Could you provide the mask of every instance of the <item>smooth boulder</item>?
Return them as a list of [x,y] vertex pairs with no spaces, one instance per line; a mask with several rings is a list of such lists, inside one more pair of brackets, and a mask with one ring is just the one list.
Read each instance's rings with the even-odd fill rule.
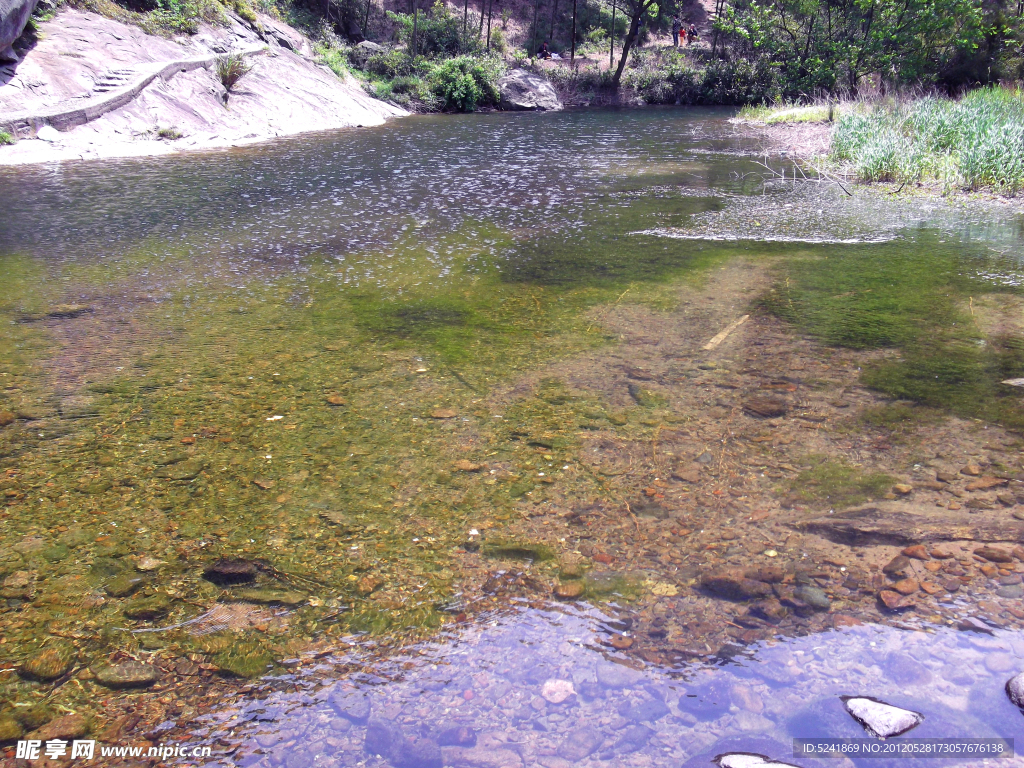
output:
[[850,715],[861,724],[870,735],[883,739],[903,734],[919,725],[925,718],[919,713],[904,709],[867,697],[840,697]]
[[1007,694],[1013,704],[1024,711],[1024,673],[1019,673],[1007,682],[1005,688]]
[[518,68],[499,80],[500,101],[499,106],[505,110],[521,110],[554,111],[561,110],[563,106],[550,82],[541,76]]
[[36,5],[36,0],[0,0],[0,62],[19,61],[13,49],[13,44],[21,35]]

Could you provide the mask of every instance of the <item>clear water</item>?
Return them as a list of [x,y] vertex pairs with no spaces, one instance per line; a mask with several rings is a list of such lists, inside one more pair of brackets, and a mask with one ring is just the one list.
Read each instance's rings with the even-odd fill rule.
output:
[[[885,369],[873,385],[891,393],[912,386],[938,413],[1016,422],[1020,405],[998,382],[1018,367],[1021,218],[1008,208],[877,194],[794,180],[791,161],[765,158],[716,111],[654,110],[411,118],[379,129],[305,136],[241,150],[178,157],[0,170],[0,186],[12,190],[0,223],[0,564],[5,612],[0,615],[0,722],[43,698],[53,711],[87,711],[100,726],[141,699],[140,733],[211,740],[220,761],[255,765],[384,765],[364,749],[366,725],[349,723],[328,700],[333,690],[365,688],[377,715],[431,739],[455,724],[476,731],[479,748],[443,747],[451,765],[700,765],[733,748],[804,765],[785,753],[791,737],[863,733],[839,707],[838,695],[869,694],[926,714],[920,736],[1018,736],[1022,717],[1001,691],[1024,655],[1014,599],[994,595],[998,584],[975,581],[968,598],[936,597],[928,619],[886,615],[832,570],[819,581],[865,623],[835,631],[820,613],[732,643],[723,632],[745,607],[701,592],[700,574],[724,564],[802,566],[807,550],[774,528],[743,524],[727,490],[760,483],[760,505],[798,491],[813,511],[883,489],[848,469],[851,461],[897,475],[921,466],[912,435],[885,433],[896,450],[840,447],[843,436],[880,428],[847,418],[830,448],[852,479],[797,453],[801,441],[759,442],[758,474],[719,451],[737,430],[768,440],[720,402],[759,361],[733,349],[707,355],[699,347],[774,285],[801,290],[780,310],[790,335],[848,345],[807,347],[801,365],[821,365],[809,395],[829,386],[827,368],[848,373],[847,398],[867,358],[845,351],[870,336],[931,362],[947,357],[923,342],[947,338],[960,355],[954,383],[929,391],[905,368]],[[666,486],[666,455],[686,463],[710,450],[736,464],[710,495],[682,494],[666,514],[637,505]],[[467,555],[466,544],[480,540],[556,555],[532,565],[536,594],[452,608],[452,600],[480,593],[491,575],[523,566],[505,551]],[[155,693],[112,694],[79,671],[131,657],[157,663],[177,700]],[[597,498],[606,510],[630,505],[625,529],[542,528],[544,514],[590,509]],[[607,644],[620,612],[640,622],[668,615],[668,635],[653,633],[648,655]],[[74,658],[75,685],[29,680],[15,668],[55,646]],[[201,575],[219,557],[267,560],[255,584],[222,590]],[[591,572],[582,602],[551,602],[551,584],[575,579],[558,560],[582,551]],[[1004,610],[989,636],[953,628],[985,597]],[[994,440],[946,421],[963,457]],[[658,559],[631,550],[633,524],[659,543]],[[597,732],[584,758],[562,744],[579,727]],[[658,366],[656,385],[628,385],[621,371]],[[554,705],[539,695],[547,680],[574,687],[572,696]],[[1011,430],[992,472],[1020,453]],[[787,344],[781,331],[757,357],[768,361]],[[174,670],[189,659],[211,673],[200,679]],[[993,520],[1010,519],[1013,500],[984,511]],[[589,559],[604,545],[618,550],[613,565]],[[672,313],[694,302],[706,308],[682,322]],[[980,312],[997,310],[998,335]]]

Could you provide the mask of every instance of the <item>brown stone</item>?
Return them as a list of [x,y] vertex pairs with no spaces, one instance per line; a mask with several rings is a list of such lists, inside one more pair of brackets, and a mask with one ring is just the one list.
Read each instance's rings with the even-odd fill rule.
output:
[[457,413],[454,409],[440,408],[430,412],[430,417],[435,419],[442,420],[451,419],[457,417]]
[[947,552],[941,550],[937,548],[933,548],[930,552],[931,556],[937,559],[944,560],[949,559],[953,557],[953,555]]
[[9,411],[0,411],[0,427],[5,427],[9,425],[15,421],[15,414]]
[[980,466],[974,463],[969,463],[960,470],[962,474],[970,476],[980,476],[982,471]]
[[921,590],[930,595],[935,595],[943,589],[939,585],[933,582],[929,582],[921,582],[920,586]]
[[942,567],[941,563],[933,561],[929,561],[931,562],[924,563],[924,568],[928,571],[933,573],[939,571]]
[[460,471],[469,472],[476,472],[483,468],[482,464],[472,462],[465,459],[461,459],[454,462],[454,467]]
[[614,648],[618,650],[625,650],[631,647],[634,643],[634,639],[623,635],[612,635],[608,642]]
[[980,566],[979,570],[988,578],[994,578],[999,575],[998,568],[990,564],[987,564]]
[[701,584],[704,589],[718,596],[738,600],[747,600],[767,597],[771,592],[771,587],[763,582],[748,578],[744,569],[735,568],[722,570],[708,575],[702,579]]
[[338,394],[331,394],[325,397],[327,403],[332,406],[343,406],[347,404],[347,402],[345,398]]
[[569,581],[567,582],[561,582],[555,585],[553,592],[555,596],[561,599],[576,599],[582,596],[584,592],[584,584],[579,581]]
[[991,476],[985,476],[970,482],[965,486],[965,490],[970,491],[986,490],[991,488],[1003,486],[1007,485],[1008,480],[998,478]]
[[378,576],[372,574],[368,574],[361,577],[357,583],[357,591],[362,595],[369,595],[384,585],[384,580]]
[[913,490],[913,486],[908,484],[895,484],[892,488],[893,493],[900,495],[906,495],[910,494]]
[[955,578],[948,578],[943,581],[943,586],[947,591],[951,593],[956,592],[960,589],[962,585],[959,579]]
[[758,396],[750,399],[743,403],[743,407],[746,412],[751,415],[763,418],[773,418],[785,415],[788,410],[788,404],[783,400],[779,398]]
[[901,611],[913,607],[914,601],[908,597],[891,590],[882,590],[879,594],[879,599],[888,610],[893,611]]
[[991,562],[1000,563],[1007,563],[1012,562],[1013,557],[1009,551],[1000,548],[989,546],[985,546],[974,550],[975,555]]
[[748,610],[749,614],[767,621],[773,624],[777,624],[783,620],[788,614],[788,610],[777,599],[767,599],[753,603]]
[[772,584],[782,582],[786,576],[786,572],[783,568],[775,566],[763,566],[755,569],[749,569],[744,572],[745,577],[754,580]]
[[911,565],[910,559],[904,555],[898,555],[882,568],[884,574],[892,576],[902,576]]
[[837,629],[861,625],[864,623],[861,620],[855,617],[843,614],[835,614],[832,618],[833,627]]
[[920,585],[918,581],[912,578],[906,578],[897,582],[893,585],[893,589],[903,595],[908,595],[912,594],[918,590]]
[[924,561],[932,559],[931,558],[925,546],[921,544],[914,544],[903,549],[901,554],[910,558]]
[[79,714],[69,714],[52,720],[37,730],[29,734],[26,738],[44,741],[57,739],[62,740],[76,739],[86,735],[90,729],[90,722],[86,716]]

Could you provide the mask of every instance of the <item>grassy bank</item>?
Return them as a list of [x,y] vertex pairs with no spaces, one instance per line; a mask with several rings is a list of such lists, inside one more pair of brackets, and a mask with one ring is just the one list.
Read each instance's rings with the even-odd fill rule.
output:
[[939,186],[944,192],[987,190],[1006,195],[1017,195],[1024,187],[1024,92],[1018,89],[982,88],[955,99],[937,96],[869,98],[842,101],[830,106],[828,102],[805,104],[782,103],[771,106],[747,106],[740,111],[737,119],[767,126],[815,123],[830,125],[831,145],[823,161],[835,172],[862,182],[929,183]]

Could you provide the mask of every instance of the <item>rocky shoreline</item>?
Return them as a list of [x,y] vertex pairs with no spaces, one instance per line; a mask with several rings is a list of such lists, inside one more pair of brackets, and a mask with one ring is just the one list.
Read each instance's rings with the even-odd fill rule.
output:
[[[191,38],[164,39],[88,11],[68,10],[41,25],[40,40],[17,66],[5,65],[0,87],[0,125],[21,139],[11,146],[0,146],[0,165],[22,165],[57,161],[166,155],[189,151],[235,147],[313,131],[375,126],[408,112],[368,96],[355,81],[343,81],[317,61],[308,40],[296,30],[265,15],[252,25],[231,14],[227,26],[209,26]],[[252,69],[229,93],[216,75],[216,58],[232,52],[247,52]],[[86,122],[70,119],[95,103],[107,101],[122,90],[126,97],[109,105],[117,107]],[[53,113],[71,126],[69,130],[36,129],[48,120],[32,116]],[[146,76],[154,67],[159,76]]]

